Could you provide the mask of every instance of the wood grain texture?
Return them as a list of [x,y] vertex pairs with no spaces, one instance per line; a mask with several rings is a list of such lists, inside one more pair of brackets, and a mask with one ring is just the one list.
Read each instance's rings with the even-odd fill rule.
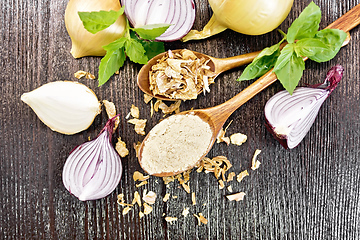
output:
[[[248,141],[242,146],[215,144],[208,156],[226,155],[234,165],[232,171],[238,172],[250,168],[252,155],[257,148],[262,150],[259,159],[262,163],[259,169],[251,172],[241,183],[231,182],[233,190],[247,192],[244,201],[230,203],[225,197],[227,189],[219,190],[214,175],[192,172],[190,183],[191,191],[196,193],[197,205],[193,206],[190,195],[173,183],[167,188],[160,178],[152,177],[147,185],[136,189],[132,176],[133,171],[140,170],[132,144],[144,138],[135,134],[133,126],[125,121],[132,103],[140,108],[140,117],[148,119],[146,133],[163,117],[159,113],[150,119],[150,107],[143,102],[143,95],[136,84],[136,76],[141,66],[127,61],[119,73],[101,88],[95,80],[79,80],[95,91],[99,99],[114,101],[122,119],[115,137],[120,136],[129,145],[130,155],[122,159],[124,170],[121,182],[114,192],[106,198],[97,201],[81,202],[67,192],[62,183],[61,175],[63,166],[70,151],[77,145],[97,135],[107,120],[105,112],[99,115],[88,130],[72,136],[66,136],[53,132],[43,124],[29,107],[20,100],[21,94],[32,90],[45,83],[60,80],[77,80],[72,76],[78,69],[97,73],[100,57],[88,57],[76,60],[70,55],[71,41],[66,31],[63,18],[67,1],[3,0],[0,4],[0,62],[2,71],[0,85],[0,239],[295,239],[360,239],[360,114],[359,93],[360,65],[359,26],[351,31],[352,40],[332,61],[320,64],[308,60],[301,83],[315,84],[323,80],[328,69],[335,64],[341,64],[345,69],[343,80],[323,105],[311,130],[299,146],[291,151],[282,148],[265,129],[263,110],[266,101],[283,87],[276,82],[246,103],[231,115],[229,121],[233,121],[228,130],[228,134],[239,132],[248,135]],[[276,31],[260,36],[247,36],[228,30],[206,40],[200,41],[167,43],[165,48],[172,49],[187,48],[219,58],[223,58],[260,50],[279,41],[281,37]],[[200,96],[198,100],[182,102],[181,110],[210,107],[223,103],[248,86],[250,82],[235,82],[243,67],[219,75],[209,94]],[[127,202],[131,202],[135,191],[143,192],[144,188],[156,192],[158,196],[153,213],[139,219],[139,208],[134,208],[125,216],[121,215],[122,207],[116,203],[117,194],[124,193]],[[322,10],[323,15],[320,27],[324,28],[360,2],[359,0],[315,0]],[[197,12],[194,29],[201,29],[210,18],[212,12],[206,0],[196,0]],[[310,1],[296,1],[288,17],[280,27],[284,31]],[[199,226],[192,214],[201,212],[209,220],[209,224]],[[160,200],[167,192],[179,197],[165,203]],[[164,221],[163,214],[179,218],[172,225]],[[180,214],[185,207],[190,207],[190,214],[185,218]]]

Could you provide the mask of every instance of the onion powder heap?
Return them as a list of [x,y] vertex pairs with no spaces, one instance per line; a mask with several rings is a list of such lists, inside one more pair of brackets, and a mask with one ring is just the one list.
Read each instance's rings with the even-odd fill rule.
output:
[[158,174],[166,172],[179,172],[187,170],[190,166],[194,166],[204,153],[205,154],[210,144],[213,133],[209,124],[204,121],[198,116],[191,114],[184,115],[174,115],[162,121],[151,130],[143,148],[141,164],[143,169],[150,174]]

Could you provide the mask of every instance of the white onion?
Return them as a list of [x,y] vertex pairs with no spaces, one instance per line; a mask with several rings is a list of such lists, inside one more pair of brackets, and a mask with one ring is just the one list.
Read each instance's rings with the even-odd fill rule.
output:
[[297,146],[302,140],[310,129],[316,117],[321,106],[326,99],[335,88],[342,77],[344,69],[339,64],[329,70],[326,80],[323,84],[309,87],[297,87],[291,96],[286,90],[279,92],[269,99],[265,106],[265,115],[267,123],[266,125],[268,129],[285,148],[291,149]]
[[157,41],[174,41],[179,39],[186,35],[190,31],[195,20],[195,4],[193,0],[146,0],[148,1],[140,0],[121,0],[121,5],[125,7],[125,13],[129,21],[134,28],[152,24],[172,24],[162,35],[156,38]]
[[69,81],[56,81],[45,84],[38,88],[21,96],[21,100],[30,106],[34,111],[41,121],[54,131],[69,135],[80,132],[86,129],[91,125],[95,118],[101,111],[101,105],[93,91],[81,83]]

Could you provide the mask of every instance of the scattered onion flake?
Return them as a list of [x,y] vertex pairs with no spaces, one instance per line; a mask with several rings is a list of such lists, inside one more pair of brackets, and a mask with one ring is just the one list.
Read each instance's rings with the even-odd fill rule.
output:
[[128,206],[126,207],[122,210],[122,215],[126,215],[131,209],[132,208]]
[[[105,109],[109,119],[115,117],[116,115],[116,108],[114,103],[106,100],[101,101],[103,102]],[[120,121],[120,120],[119,116],[117,116],[115,121],[114,130],[114,132],[116,128],[117,128]]]
[[145,176],[141,173],[137,171],[135,171],[133,175],[133,180],[136,181],[143,181],[149,179],[150,177],[149,175]]
[[227,182],[228,182],[232,181],[236,174],[234,173],[236,172],[230,172],[228,175]]
[[169,183],[174,181],[175,180],[174,176],[167,176],[169,177],[164,177],[162,178],[164,182],[165,185],[169,184]]
[[118,152],[121,157],[124,157],[128,155],[129,154],[129,150],[126,147],[126,143],[121,140],[121,137],[119,137],[117,142],[115,146],[116,151]]
[[136,157],[138,157],[138,153],[141,145],[141,142],[136,142],[138,143],[134,143],[133,146],[136,153]]
[[343,75],[344,70],[342,66],[336,65],[329,70],[324,83],[307,87],[297,87],[291,96],[287,91],[280,91],[271,98],[268,101],[265,106],[266,127],[270,132],[280,143],[283,147],[291,149],[297,146],[302,140],[310,129],[315,120],[320,108],[325,101],[336,87]]
[[198,220],[198,224],[200,227],[201,223],[206,224],[208,223],[208,221],[202,214],[202,213],[197,214],[199,215],[193,214],[197,219]]
[[235,201],[233,200],[238,201],[239,201],[243,200],[245,195],[247,195],[243,192],[238,192],[240,193],[237,193],[225,196],[231,201]]
[[156,193],[152,191],[149,191],[148,194],[145,190],[144,193],[143,199],[146,203],[150,204],[154,204],[157,196],[156,197]]
[[144,203],[144,214],[147,215],[151,213],[153,209],[153,208],[146,203]]
[[181,183],[183,184],[181,184],[184,189],[187,193],[190,193],[190,188],[189,184]]
[[172,114],[173,112],[177,113],[181,112],[180,111],[181,100],[179,100],[169,106],[168,106],[161,100],[157,99],[157,100],[153,106],[154,111],[157,112],[160,110],[158,109],[162,110],[162,113],[165,114]]
[[192,204],[195,205],[196,205],[196,199],[195,192],[192,192]]
[[225,187],[224,182],[223,180],[219,180],[218,183],[219,181],[219,188],[220,190],[224,188]]
[[230,139],[229,137],[225,137],[226,132],[227,131],[222,128],[219,133],[217,137],[217,143],[225,142],[228,146],[230,143]]
[[78,71],[75,73],[74,72],[74,77],[78,79],[81,79],[82,77],[86,77],[86,79],[90,79],[92,80],[96,78],[93,74],[90,73],[85,71],[80,70]]
[[165,217],[165,221],[170,223],[171,225],[175,222],[173,221],[177,221],[177,217],[171,217],[167,216],[169,217]]
[[237,181],[240,182],[242,181],[244,177],[249,176],[249,174],[247,170],[245,170],[241,172],[237,175]]
[[140,182],[140,183],[135,185],[136,187],[140,187],[145,185],[149,183],[147,181],[144,181]]
[[147,94],[144,94],[144,101],[147,105],[153,98],[153,97]]
[[145,131],[144,130],[146,126],[147,119],[140,119],[135,118],[128,120],[128,122],[135,125],[135,127],[134,128],[136,133],[140,135],[145,135]]
[[135,118],[139,118],[140,112],[139,113],[139,108],[133,105],[132,104],[130,111],[132,117]]
[[230,136],[231,143],[235,145],[239,145],[239,146],[246,142],[247,140],[247,136],[245,134],[239,133],[235,133]]
[[110,194],[116,187],[120,181],[122,173],[122,165],[120,157],[112,145],[111,140],[116,117],[110,119],[100,133],[97,138],[76,147],[70,154],[65,163],[63,170],[62,178],[65,188],[72,194],[82,201],[93,200],[103,198]]
[[163,199],[163,202],[167,202],[170,197],[170,193],[166,193]]
[[257,156],[261,153],[261,150],[257,149],[256,149],[252,159],[252,164],[251,168],[252,170],[256,170],[260,166],[261,162],[257,160]]
[[187,216],[189,213],[189,208],[184,208],[182,212],[182,214],[184,217],[188,217]]
[[119,194],[117,198],[117,203],[122,206],[125,207],[123,206],[127,207],[126,206],[132,207],[134,205],[132,204],[125,203],[124,196],[124,194]]
[[136,192],[135,190],[134,195],[134,200],[133,198],[132,204],[133,204],[137,203],[140,208],[142,205],[140,195],[137,190]]
[[156,38],[157,41],[174,41],[179,39],[186,35],[191,29],[195,20],[195,4],[193,0],[150,0],[146,1],[140,0],[121,0],[121,5],[125,7],[125,13],[129,21],[134,28],[141,27],[152,24],[171,24],[170,26],[163,34]]

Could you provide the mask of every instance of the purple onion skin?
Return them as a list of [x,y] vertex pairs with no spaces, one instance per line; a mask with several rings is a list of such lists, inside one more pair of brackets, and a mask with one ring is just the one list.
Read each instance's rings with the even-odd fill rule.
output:
[[289,149],[288,145],[287,144],[287,137],[286,135],[278,134],[274,131],[275,128],[270,124],[265,115],[265,126],[266,128],[271,134],[285,149]]
[[[319,84],[313,85],[309,85],[306,87],[311,88],[316,88],[320,90],[326,90],[327,92],[327,98],[337,86],[337,85],[340,81],[342,78],[344,72],[344,68],[340,65],[335,65],[337,66],[332,67],[328,72],[324,82]],[[285,149],[289,149],[288,142],[288,136],[284,134],[279,134],[275,132],[275,128],[269,121],[265,113],[265,126],[266,128],[274,137]],[[291,147],[291,149],[296,147],[300,143],[302,139],[301,139],[297,145],[293,147]],[[278,94],[285,91],[285,90],[279,92],[272,97],[274,97]],[[290,97],[294,97],[294,93],[293,95]],[[268,102],[271,100],[270,98]],[[312,121],[311,126],[313,123]],[[295,93],[296,89],[294,92]]]
[[116,150],[113,147],[111,140],[117,115],[113,118],[108,120],[105,126],[95,139],[77,146],[71,152],[65,163],[62,176],[64,185],[67,190],[81,201],[96,200],[107,196],[115,189],[121,179],[122,171],[122,166],[120,157]]

